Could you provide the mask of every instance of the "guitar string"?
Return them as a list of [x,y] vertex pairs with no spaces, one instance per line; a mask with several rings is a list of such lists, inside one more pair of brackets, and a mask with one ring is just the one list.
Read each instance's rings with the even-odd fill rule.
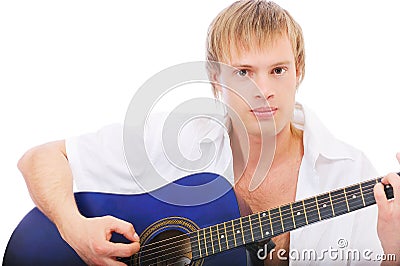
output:
[[[171,256],[175,254],[180,254],[181,257],[182,251],[186,251],[190,254],[191,248],[183,248],[183,249],[175,251],[168,253],[165,253],[169,250],[169,249],[164,250],[161,252],[167,254],[162,254],[162,258],[166,256]],[[199,250],[210,250],[210,255],[216,252],[215,251],[211,252],[212,248],[212,246],[205,241],[204,246],[206,247],[201,246]],[[150,261],[146,259],[146,257],[151,256],[152,260],[153,259],[155,254],[160,252],[155,253],[143,255],[141,257],[141,261],[144,262]],[[220,245],[216,243],[216,249],[218,253],[218,249],[223,251],[223,249]],[[317,215],[310,215],[309,218],[313,218],[313,217],[317,218],[314,222],[318,221]],[[298,226],[308,225],[304,222],[302,223],[298,223]],[[243,237],[249,236],[249,234],[243,233]],[[206,254],[209,252],[204,252],[202,253]],[[278,233],[280,234],[284,232],[283,231]],[[222,243],[222,246],[224,246],[224,243]],[[276,233],[273,235],[277,235]],[[170,260],[171,258],[167,259]]]
[[[299,201],[294,202],[300,204],[299,206],[293,206],[293,203],[292,204],[293,213],[300,210],[303,211],[303,206],[302,201],[312,200],[312,202],[304,203],[307,213],[307,208],[315,206],[315,197],[319,197],[323,195],[327,197],[328,193],[322,193],[322,194],[304,199]],[[280,220],[280,217],[282,216],[283,219],[287,219],[287,217],[292,218],[292,211],[289,210],[285,212],[281,212],[283,215],[276,214],[278,215],[271,215],[271,220],[276,223],[276,220]],[[185,238],[185,236],[180,235],[148,244],[145,247],[149,247],[153,245],[157,247],[163,242],[169,242],[177,238]],[[355,191],[359,191],[361,196],[361,191],[359,188],[360,183],[355,185],[352,185],[346,188],[357,187],[353,190],[347,190],[345,194],[350,193]],[[346,199],[341,202],[335,200],[338,198],[342,199],[344,195],[343,191],[343,195],[331,196],[332,201],[335,201],[335,203],[341,203],[346,201]],[[373,182],[375,183],[370,185],[375,185],[377,179],[371,179],[362,183],[364,185],[369,182]],[[280,207],[290,206],[290,203],[275,207],[269,210],[276,210]],[[343,188],[339,188],[332,191],[329,193],[333,193],[337,191],[343,190]],[[259,213],[263,213],[268,212],[268,210]],[[243,215],[242,219],[248,217]],[[222,225],[225,223],[221,223],[217,225]],[[199,230],[207,229],[208,228],[203,228]],[[238,218],[233,221],[241,219]],[[368,186],[363,189],[369,188]],[[249,217],[254,214],[251,214]],[[173,243],[177,243],[176,241]]]
[[[208,234],[212,234],[207,231],[203,233]],[[249,220],[252,220],[254,219],[250,217],[249,216]],[[209,248],[211,249],[212,247],[210,244]],[[258,224],[257,227],[253,227],[256,229],[258,228]],[[248,223],[249,227],[250,225],[250,221]],[[244,228],[245,227],[248,225],[245,224]],[[314,216],[310,216],[310,218],[312,217]],[[228,226],[229,228],[230,230],[230,226]],[[303,224],[305,225],[308,223]],[[246,234],[243,235],[246,236]],[[245,221],[246,224],[247,222]],[[317,216],[319,217],[319,215]],[[317,219],[319,220],[321,219]],[[205,237],[207,237],[206,235]],[[174,244],[176,244],[175,242]],[[152,253],[151,255],[153,255]],[[316,215],[315,216],[316,218]]]
[[[184,254],[190,254],[191,252],[191,248],[188,248],[165,254],[162,255],[157,258],[168,256],[172,256],[175,254],[177,254],[177,256],[171,257],[170,258],[157,261],[157,263],[166,262],[166,261],[174,259],[179,258]],[[152,259],[144,260],[140,260],[141,263],[148,262],[152,260],[154,260],[154,258],[150,258]],[[209,245],[205,244],[206,247],[211,249],[211,245]],[[281,232],[278,234],[274,234],[274,236],[277,235],[284,233],[285,232]],[[312,215],[309,217],[317,217],[317,215]],[[304,226],[302,225],[307,225],[309,224],[305,223],[301,225]],[[343,208],[342,210],[347,210],[347,208]],[[357,206],[365,206],[360,204],[360,205]],[[212,253],[208,255],[212,255],[214,253]],[[245,244],[241,244],[238,246],[243,245]],[[224,250],[222,250],[222,251],[226,251]],[[149,264],[152,265],[154,264]],[[247,236],[249,236],[248,234]],[[235,247],[237,247],[236,245]],[[203,249],[202,247],[201,249]],[[220,250],[221,252],[221,248]],[[182,252],[183,251],[185,252]]]
[[[300,201],[295,202],[301,204],[300,206],[292,206],[293,213],[300,210],[303,211],[303,205],[300,203],[307,200],[312,199],[312,202],[306,203],[305,204],[306,208],[309,208],[309,205],[315,206],[315,197],[310,197]],[[277,213],[277,215],[271,215],[271,219],[274,223],[282,217],[285,220],[289,218],[292,218],[292,211],[287,211],[282,212],[282,216]],[[146,247],[151,247],[149,246],[155,245],[158,247],[163,242],[169,242],[177,238],[185,238],[185,236],[180,235],[156,242],[152,243],[146,245]],[[337,201],[337,198],[343,198],[343,196],[339,195],[331,197],[333,202],[334,200],[336,204],[337,203],[342,203],[339,201]],[[255,218],[250,218],[253,215],[257,215],[258,213],[254,214],[252,214],[248,216],[243,216],[242,219],[245,218],[249,217],[249,220],[253,220]],[[282,205],[279,207],[287,206],[291,206],[288,204],[284,204],[286,205]],[[278,209],[278,207],[274,207],[273,210]],[[260,214],[264,213],[268,211],[262,211],[264,212],[260,212]],[[350,190],[347,193],[355,191]],[[239,218],[235,219],[233,221],[241,219]],[[208,228],[203,228],[199,230],[203,230]],[[222,222],[221,224],[217,224],[222,226],[223,224]],[[363,189],[368,189],[368,186]],[[374,181],[375,184],[375,180],[370,180],[372,181],[370,182]],[[358,188],[355,190],[360,191]],[[345,202],[347,200],[345,200],[341,202]],[[361,195],[361,191],[359,194]],[[177,243],[176,241],[173,243]],[[357,186],[359,185],[354,185]],[[213,225],[216,226],[218,225]]]
[[[188,251],[190,254],[190,247]],[[211,246],[207,246],[210,248],[211,250]],[[177,253],[175,252],[173,253],[169,253],[172,254]],[[172,258],[167,259],[169,260]],[[307,223],[303,224],[306,225],[306,224]],[[181,251],[178,252],[181,253]],[[360,204],[359,206],[361,206]],[[316,215],[315,214],[315,216],[316,216]],[[167,253],[167,255],[168,255],[168,254]],[[164,256],[165,256],[165,255],[164,254]]]
[[[174,259],[179,258],[184,254],[190,254],[191,252],[191,248],[184,248],[184,249],[168,253],[161,256],[155,257],[158,258],[168,256],[172,256],[176,254],[178,255],[170,258],[159,261],[157,261],[157,263],[166,262],[166,261]],[[154,256],[150,259],[144,260],[140,260],[141,263],[150,262],[148,261],[154,260]],[[211,245],[205,244],[206,247],[212,249]],[[281,232],[278,234],[274,234],[274,236],[279,235],[286,232]],[[311,223],[305,223],[300,226],[304,226],[309,224]],[[244,244],[243,243],[236,246],[235,247],[241,246],[242,245],[246,245]],[[317,217],[317,215],[312,215],[309,217]],[[220,252],[224,251],[226,251],[221,248],[220,247]],[[214,253],[207,254],[210,255],[211,255],[216,252],[212,252]],[[347,210],[347,208],[344,208],[344,210]],[[360,204],[359,206],[364,206]],[[205,256],[201,257],[202,258]],[[154,264],[149,264],[152,265]]]
[[[244,221],[244,226],[242,222],[242,227],[246,228],[246,230],[249,230],[245,227],[250,227],[250,221],[253,220],[254,216],[253,218],[249,216],[248,215],[249,221]],[[147,256],[152,256],[157,253],[164,252],[169,249],[168,248],[161,251],[159,251],[154,253],[150,253],[148,252],[152,250],[151,249],[145,251]],[[163,246],[159,246],[158,248],[162,248],[167,246],[173,244],[175,248],[177,243],[182,242],[180,241],[171,243],[168,244]],[[313,216],[317,217],[317,215],[319,219],[320,215],[314,214],[316,215],[308,216],[309,218],[313,218]],[[371,186],[364,187],[364,191],[365,190],[371,189]],[[187,237],[185,235],[181,236],[183,235],[177,237],[184,237],[185,239],[183,240],[187,241]],[[245,233],[241,233],[243,234],[243,237],[249,236],[251,235],[246,235]],[[207,234],[212,234],[208,232],[207,233],[208,230],[205,232],[207,238]],[[300,224],[300,226],[306,225],[308,223],[303,223],[305,224]],[[164,240],[162,241],[169,241],[173,238]],[[234,227],[228,226],[229,230],[230,229]],[[338,203],[337,199],[335,199],[335,203]],[[294,216],[290,215],[290,218],[293,219],[293,217]],[[271,217],[271,219],[274,218],[278,217],[276,215],[275,217]],[[359,206],[364,206],[364,204],[360,204]],[[281,216],[279,215],[278,216],[280,221]],[[209,248],[212,249],[212,245],[210,245]],[[358,188],[357,191],[360,191],[360,195],[361,193],[361,192]],[[347,191],[350,192],[352,192],[352,190]],[[344,210],[347,210],[347,208],[344,208]],[[253,228],[258,228],[259,226],[255,227]],[[256,220],[256,224],[258,224],[258,223]],[[203,230],[204,232],[204,229],[202,229],[199,231]],[[282,218],[285,219],[289,219],[287,218]],[[203,249],[201,246],[200,249]],[[150,244],[154,244],[156,243],[152,243]],[[206,243],[205,246],[207,246],[208,247]],[[375,184],[376,183],[372,184],[375,185]],[[276,221],[276,220],[277,219],[273,220]],[[172,237],[175,238],[177,238],[176,237]],[[217,240],[216,238],[215,242]],[[369,181],[365,182],[366,183]],[[345,201],[340,201],[343,202]],[[255,219],[258,220],[257,218]],[[180,252],[182,251],[177,251]]]
[[[249,226],[250,226],[250,221],[248,222],[244,221],[244,227],[248,230],[246,227]],[[172,244],[175,245],[179,242],[179,241],[177,242],[170,243],[168,244],[160,247],[165,247]],[[273,218],[279,217],[279,221],[280,219],[280,215],[270,217],[274,219],[274,222],[277,220]],[[202,233],[205,233],[206,235],[208,234],[212,234],[207,231]],[[254,219],[249,216],[249,220],[253,220]],[[185,241],[187,239],[186,236],[178,236],[181,237],[185,237]],[[229,224],[228,227],[228,229],[230,229],[232,228]],[[290,215],[290,218],[293,219],[293,217],[294,216]],[[167,239],[163,241],[170,241],[170,239]],[[148,252],[152,249],[145,251]],[[368,187],[363,188],[366,189],[368,189]],[[335,203],[338,203],[336,199]],[[351,192],[351,190],[348,191]],[[310,219],[312,217],[311,215]],[[203,231],[205,230],[203,229],[202,229]],[[258,220],[257,217],[256,219]],[[288,218],[283,218],[286,219]],[[256,228],[258,227],[253,227]],[[211,249],[211,244],[210,247]],[[344,202],[343,200],[342,202]],[[315,216],[317,216],[316,214]],[[153,242],[152,244],[154,244]],[[151,255],[153,255],[152,253]],[[318,216],[319,218],[319,215]]]

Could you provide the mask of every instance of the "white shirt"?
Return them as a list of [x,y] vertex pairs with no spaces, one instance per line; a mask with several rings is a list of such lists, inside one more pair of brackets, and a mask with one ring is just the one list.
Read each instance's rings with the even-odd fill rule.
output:
[[[137,156],[134,169],[127,162],[124,151],[123,126],[118,124],[105,127],[96,133],[88,134],[66,140],[67,155],[74,178],[76,191],[93,191],[126,194],[131,194],[147,192],[197,171],[212,172],[222,175],[233,184],[232,156],[228,133],[219,124],[207,119],[198,119],[184,126],[177,141],[182,157],[169,159],[163,149],[162,136],[162,127],[165,117],[155,115],[146,126],[145,143],[148,159]],[[350,263],[349,256],[352,265],[379,264],[379,261],[372,261],[383,252],[376,232],[377,214],[377,205],[292,231],[290,235],[290,253],[279,256],[289,258],[291,265],[339,264]],[[296,104],[293,120],[294,125],[303,130],[304,155],[300,167],[295,201],[343,187],[368,179],[377,177],[376,171],[362,152],[334,138],[319,120],[314,113],[304,106]],[[192,160],[198,159],[204,154],[212,156],[212,160],[195,167],[197,169],[189,169],[175,166],[186,158]],[[144,166],[147,159],[159,176],[149,180],[148,169]],[[209,143],[200,148],[199,143]],[[273,256],[277,256],[279,251],[274,251]]]

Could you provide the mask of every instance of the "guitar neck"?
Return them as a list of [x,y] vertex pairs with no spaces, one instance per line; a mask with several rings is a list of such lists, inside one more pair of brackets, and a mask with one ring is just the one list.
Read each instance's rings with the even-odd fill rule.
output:
[[[376,203],[374,196],[373,188],[376,184],[381,182],[381,178],[376,178],[353,185],[335,190],[302,200],[280,206],[275,208],[222,223],[201,229],[190,234],[190,238],[193,259],[199,259],[227,250],[237,247],[273,237],[313,223],[343,215],[372,205]],[[385,185],[385,192],[388,199],[393,198],[393,188],[389,185]]]

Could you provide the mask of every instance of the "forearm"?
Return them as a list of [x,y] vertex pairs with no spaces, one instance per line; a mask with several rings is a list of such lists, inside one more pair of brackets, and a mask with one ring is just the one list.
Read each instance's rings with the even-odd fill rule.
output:
[[381,263],[382,266],[385,266],[400,265],[400,252],[398,249],[394,248],[389,250],[384,250],[384,257],[383,255],[384,260]]
[[30,150],[25,153],[18,163],[18,167],[24,178],[32,199],[39,209],[54,222],[61,232],[63,227],[72,220],[81,218],[73,196],[72,182],[72,175],[67,158],[66,154],[64,141],[58,141],[41,145]]
[[[129,223],[110,216],[90,218],[86,218],[79,213],[73,194],[73,179],[66,152],[64,141],[58,141],[42,145],[34,148],[25,153],[18,163],[18,167],[23,175],[32,198],[38,208],[54,222],[63,238],[88,265],[124,265],[117,261],[115,257],[128,257],[139,250],[139,238],[135,232],[133,226]],[[129,244],[113,243],[109,241],[111,236],[115,231],[123,235],[133,242]]]

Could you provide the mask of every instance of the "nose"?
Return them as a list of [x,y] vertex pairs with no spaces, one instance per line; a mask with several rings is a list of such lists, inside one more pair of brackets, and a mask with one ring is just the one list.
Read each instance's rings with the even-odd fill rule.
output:
[[260,75],[256,75],[253,79],[255,83],[256,86],[255,91],[255,98],[257,99],[261,99],[270,100],[274,97],[275,93],[272,82],[269,80],[267,75],[263,74],[258,74]]

